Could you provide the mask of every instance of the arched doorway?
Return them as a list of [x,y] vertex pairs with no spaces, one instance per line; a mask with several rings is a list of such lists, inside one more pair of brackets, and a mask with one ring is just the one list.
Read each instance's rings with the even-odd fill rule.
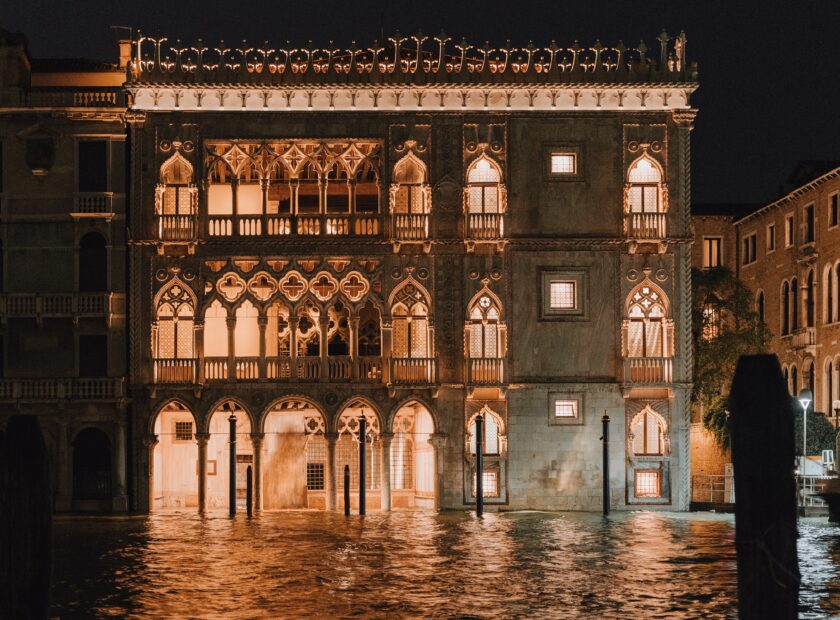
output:
[[170,402],[161,409],[155,421],[154,432],[157,438],[152,457],[151,502],[150,509],[155,510],[173,508],[198,507],[198,448],[195,435],[196,427],[192,412],[180,402]]
[[391,508],[434,508],[436,489],[436,458],[435,449],[430,441],[435,430],[433,418],[427,408],[417,401],[412,401],[400,407],[395,416],[392,427],[393,435],[390,451]]
[[209,437],[207,450],[206,491],[206,508],[229,508],[230,452],[230,418],[232,414],[236,418],[235,431],[236,443],[234,476],[236,480],[235,489],[237,506],[244,509],[246,505],[247,481],[247,467],[253,465],[253,446],[251,438],[252,427],[250,418],[246,411],[235,401],[226,401],[215,408],[210,418],[208,427]]
[[112,469],[110,440],[102,430],[95,428],[87,428],[78,433],[73,442],[73,497],[75,510],[107,510],[111,508],[112,485],[111,475]]
[[366,466],[365,476],[366,502],[367,509],[378,510],[381,506],[381,482],[383,458],[382,444],[380,440],[380,423],[377,413],[369,404],[362,400],[353,400],[343,409],[339,417],[337,428],[338,434],[335,457],[335,478],[337,482],[337,509],[344,510],[343,489],[344,466],[349,466],[351,507],[352,511],[358,509],[360,437],[359,433],[361,416],[366,420],[365,444]]
[[261,464],[262,468],[262,503],[264,509],[325,509],[327,505],[327,446],[325,438],[325,420],[319,409],[312,402],[299,398],[288,398],[275,403],[265,417]]

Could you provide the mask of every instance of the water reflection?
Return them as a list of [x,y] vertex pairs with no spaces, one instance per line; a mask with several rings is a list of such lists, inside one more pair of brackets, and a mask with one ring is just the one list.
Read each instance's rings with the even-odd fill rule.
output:
[[[371,617],[734,617],[736,596],[733,524],[730,517],[640,512],[616,515],[605,522],[599,515],[530,513],[488,514],[482,521],[463,513],[398,512],[349,518],[326,512],[270,512],[250,520],[241,515],[232,522],[223,513],[202,518],[191,512],[161,512],[145,518],[60,520],[56,523],[53,616],[64,618],[103,616],[138,618],[160,617],[245,618],[366,616]],[[814,519],[802,523],[801,557],[803,618],[840,614],[840,547],[836,530]]]

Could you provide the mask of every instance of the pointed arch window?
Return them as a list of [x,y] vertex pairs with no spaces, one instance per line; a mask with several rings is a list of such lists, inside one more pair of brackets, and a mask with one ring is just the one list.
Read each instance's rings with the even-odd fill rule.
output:
[[635,417],[631,425],[633,452],[634,456],[660,456],[664,455],[665,444],[664,440],[665,434],[665,427],[662,418],[649,407],[647,407]]
[[662,175],[659,165],[646,156],[635,161],[631,166],[628,172],[628,211],[632,213],[655,213],[663,211],[662,207],[661,192]]
[[204,316],[205,320],[204,333],[204,355],[207,357],[227,357],[228,351],[227,311],[219,300],[214,300],[212,304],[206,309]]
[[791,281],[791,331],[794,331],[798,329],[800,325],[799,314],[800,311],[799,306],[800,301],[799,294],[798,280],[795,276]]
[[506,194],[502,179],[501,169],[497,163],[482,155],[467,170],[467,185],[465,189],[465,208],[467,221],[466,232],[468,238],[473,241],[490,240],[499,240],[503,235],[503,224],[502,215],[506,209]]
[[183,285],[174,283],[165,289],[159,297],[156,310],[157,326],[157,338],[155,344],[155,353],[154,357],[164,359],[186,359],[194,357],[194,303],[192,297]]
[[782,318],[781,331],[782,335],[788,335],[790,332],[790,285],[786,279],[782,284],[781,307],[781,314]]
[[425,164],[410,152],[394,165],[393,182],[391,189],[391,207],[394,237],[401,241],[424,240],[429,237],[428,219],[431,205],[430,189],[428,183],[428,173]]
[[195,216],[197,212],[197,190],[193,181],[193,166],[180,154],[175,154],[161,166],[160,175],[160,183],[157,188],[156,199],[157,230],[159,239],[175,241],[192,239],[195,231]]
[[628,306],[626,344],[626,355],[631,358],[660,357],[672,357],[672,350],[670,332],[670,321],[667,315],[667,301],[662,294],[649,285],[643,284],[631,294]]
[[815,272],[812,268],[808,273],[806,283],[805,297],[806,315],[806,327],[814,327],[816,322],[816,281]]

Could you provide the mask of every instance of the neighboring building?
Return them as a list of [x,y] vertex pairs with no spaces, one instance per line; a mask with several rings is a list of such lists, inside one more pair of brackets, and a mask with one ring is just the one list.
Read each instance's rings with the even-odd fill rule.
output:
[[127,510],[126,445],[127,440],[125,272],[126,251],[125,218],[126,209],[125,106],[126,96],[122,86],[130,46],[126,43],[121,63],[109,64],[84,60],[31,60],[23,36],[0,30],[0,221],[2,225],[0,319],[3,359],[0,398],[3,414],[25,413],[39,416],[53,462],[55,509]]
[[[658,63],[639,50],[569,49],[473,50],[415,37],[368,50],[206,50],[201,46],[176,50],[144,37],[134,43],[125,86],[132,105],[124,112],[129,150],[129,238],[108,237],[115,273],[117,244],[128,253],[128,406],[95,423],[88,407],[82,415],[111,438],[113,477],[128,471],[130,506],[139,511],[177,506],[226,507],[231,473],[237,497],[244,494],[245,471],[253,467],[258,508],[339,508],[341,472],[349,464],[354,497],[361,482],[373,509],[412,507],[466,508],[474,503],[475,417],[485,418],[485,497],[490,507],[600,510],[601,415],[611,415],[612,505],[688,509],[690,387],[691,383],[689,137],[696,70],[685,63],[685,39],[661,37]],[[365,418],[367,467],[363,482],[358,468],[361,418]],[[119,436],[108,434],[127,419],[128,466],[123,468]],[[235,427],[234,462],[230,465],[229,424]],[[113,361],[108,371],[123,377],[124,369]],[[58,451],[73,450],[70,433]],[[93,467],[78,476],[104,474]]]

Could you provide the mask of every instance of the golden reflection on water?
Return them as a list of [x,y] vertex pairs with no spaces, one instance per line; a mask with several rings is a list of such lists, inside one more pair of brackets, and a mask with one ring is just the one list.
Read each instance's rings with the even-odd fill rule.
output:
[[[53,617],[192,618],[405,617],[664,617],[735,617],[736,592],[733,520],[726,516],[643,512],[616,514],[606,521],[599,515],[571,513],[531,513],[487,514],[482,520],[465,513],[398,512],[349,518],[325,512],[272,512],[248,520],[243,514],[232,521],[220,512],[203,518],[192,512],[161,512],[148,517],[117,519],[60,519],[55,526]],[[824,617],[840,613],[840,548],[836,530],[817,520],[801,525],[800,563],[803,574],[803,617]]]

